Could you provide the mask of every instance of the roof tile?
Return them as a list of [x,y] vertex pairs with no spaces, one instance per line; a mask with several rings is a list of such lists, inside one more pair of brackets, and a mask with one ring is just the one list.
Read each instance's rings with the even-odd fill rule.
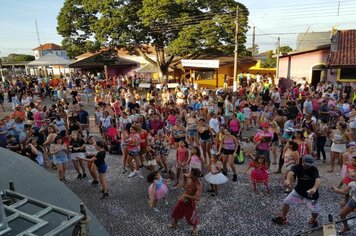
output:
[[355,67],[356,65],[356,30],[340,30],[337,34],[337,50],[335,51],[331,51],[329,56],[328,58],[327,65],[330,67]]

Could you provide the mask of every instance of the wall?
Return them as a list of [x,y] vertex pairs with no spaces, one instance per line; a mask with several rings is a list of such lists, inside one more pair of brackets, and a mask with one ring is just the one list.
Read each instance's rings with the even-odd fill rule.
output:
[[[66,51],[64,50],[43,50],[42,52],[42,56],[47,55],[45,54],[51,53],[61,57],[65,59],[69,59]],[[34,53],[35,59],[38,59],[40,54],[40,50],[34,50]]]
[[[288,78],[290,75],[290,79],[297,80],[303,77],[305,77],[310,84],[311,80],[312,72],[312,67],[319,64],[326,64],[327,58],[330,50],[325,49],[322,50],[306,53],[295,55],[288,56],[280,58],[279,69],[279,78]],[[327,80],[332,81],[336,81],[336,71],[334,70],[332,74],[329,69],[327,75]],[[290,74],[288,72],[290,66]],[[288,63],[290,59],[290,64]]]

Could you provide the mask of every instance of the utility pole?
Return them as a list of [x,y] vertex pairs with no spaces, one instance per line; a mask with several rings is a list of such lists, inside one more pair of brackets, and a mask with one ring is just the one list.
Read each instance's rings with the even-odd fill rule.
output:
[[[274,79],[279,79],[279,64],[280,48],[280,37],[278,37],[276,52],[277,57],[276,64],[276,78]],[[274,80],[271,81],[274,82]]]
[[253,30],[252,43],[252,58],[256,57],[255,56],[256,47],[255,44],[255,26],[253,26]]
[[238,71],[238,40],[239,22],[239,6],[237,6],[236,13],[235,26],[236,24],[235,33],[235,43],[234,60],[234,73],[233,80],[234,78],[233,87],[233,91],[235,91],[237,90],[238,76],[237,77]]
[[339,16],[340,10],[340,6],[341,2],[339,1],[338,3],[337,16]]

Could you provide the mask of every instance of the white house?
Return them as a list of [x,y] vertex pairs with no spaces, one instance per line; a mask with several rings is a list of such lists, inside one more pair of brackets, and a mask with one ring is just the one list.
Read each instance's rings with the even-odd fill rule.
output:
[[49,53],[56,55],[65,59],[69,59],[66,50],[62,49],[62,47],[56,44],[52,43],[48,43],[41,45],[33,49],[35,58],[36,59]]

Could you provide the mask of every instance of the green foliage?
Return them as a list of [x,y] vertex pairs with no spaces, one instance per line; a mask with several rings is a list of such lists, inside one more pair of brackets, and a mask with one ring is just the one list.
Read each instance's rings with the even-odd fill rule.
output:
[[284,55],[285,54],[294,50],[289,46],[281,46],[280,49],[280,54]]
[[264,68],[275,68],[276,66],[276,58],[273,57],[274,53],[273,54],[273,50],[271,50],[266,52],[266,59],[262,60],[261,63],[261,67]]
[[[261,67],[264,68],[275,68],[277,63],[277,59],[278,58],[274,57],[274,52],[271,50],[266,52],[266,59],[262,60],[261,63]],[[294,50],[289,46],[281,46],[280,49],[280,54],[283,55]]]
[[31,61],[35,60],[35,57],[31,55],[21,54],[9,54],[7,57],[3,58],[3,62],[9,63],[13,63],[27,61]]
[[66,0],[57,18],[58,22],[57,32],[64,38],[62,45],[72,57],[89,49],[93,50],[100,46],[116,48],[125,48],[132,53],[139,53],[152,63],[147,56],[147,51],[143,45],[153,45],[157,53],[158,65],[163,73],[168,72],[168,66],[176,56],[188,56],[207,49],[214,49],[232,55],[234,48],[235,22],[235,12],[238,5],[240,9],[239,20],[239,53],[245,52],[246,33],[248,29],[248,10],[244,5],[231,0],[100,0]]

